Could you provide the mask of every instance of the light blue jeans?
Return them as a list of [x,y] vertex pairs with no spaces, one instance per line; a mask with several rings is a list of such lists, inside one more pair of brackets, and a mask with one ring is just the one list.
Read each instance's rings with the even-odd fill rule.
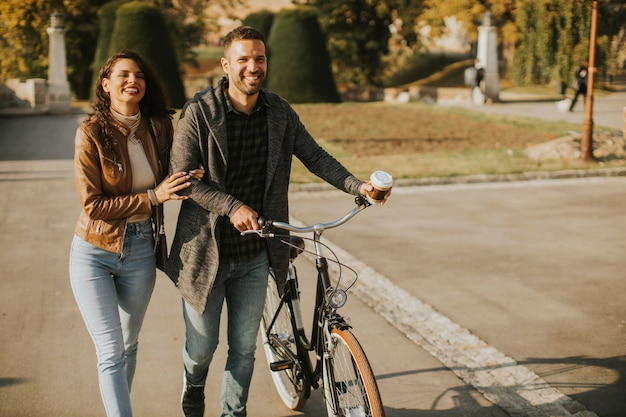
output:
[[141,223],[129,223],[125,234],[122,254],[113,253],[94,246],[75,235],[73,240],[70,255],[70,279],[74,295],[88,331],[95,345],[100,389],[103,402],[108,417],[131,417],[130,389],[135,371],[138,337],[154,287],[156,273],[151,220]]
[[186,329],[186,342],[183,352],[186,382],[188,385],[205,386],[209,366],[218,343],[221,312],[224,301],[226,301],[228,321],[228,354],[223,377],[221,394],[222,416],[231,416],[242,417],[246,415],[246,405],[254,364],[257,337],[264,305],[269,269],[268,255],[264,250],[260,255],[246,262],[236,263],[221,262],[204,313],[199,313],[183,300],[183,313]]

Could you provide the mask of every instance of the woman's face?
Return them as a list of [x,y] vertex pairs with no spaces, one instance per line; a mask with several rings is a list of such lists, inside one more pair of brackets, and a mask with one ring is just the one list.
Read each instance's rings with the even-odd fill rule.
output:
[[146,84],[144,74],[138,64],[132,59],[124,58],[116,61],[112,67],[109,77],[102,80],[102,87],[105,92],[109,94],[112,108],[118,112],[127,115],[135,115],[139,110],[139,104],[145,94]]

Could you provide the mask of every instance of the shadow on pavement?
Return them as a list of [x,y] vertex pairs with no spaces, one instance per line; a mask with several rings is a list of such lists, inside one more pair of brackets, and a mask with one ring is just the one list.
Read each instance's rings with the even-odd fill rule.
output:
[[[574,390],[579,392],[568,396],[585,405],[588,410],[593,410],[598,416],[607,417],[623,417],[626,409],[626,397],[623,392],[626,384],[626,356],[620,356],[605,358],[594,358],[582,356],[560,358],[530,358],[526,361],[519,363],[528,366],[556,366],[550,368],[550,385],[564,392]],[[565,382],[559,383],[554,374],[563,374],[583,368],[600,368],[613,371],[617,379],[611,384],[599,384],[587,379],[576,382]],[[545,373],[538,373],[543,378]]]

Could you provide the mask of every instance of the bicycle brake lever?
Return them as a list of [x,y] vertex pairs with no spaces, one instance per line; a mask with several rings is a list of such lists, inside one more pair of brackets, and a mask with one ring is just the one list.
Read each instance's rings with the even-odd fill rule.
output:
[[259,237],[264,238],[271,238],[275,237],[275,234],[270,232],[264,231],[266,230],[260,229],[262,230],[248,230],[240,232],[240,235],[243,236],[253,234],[257,234]]

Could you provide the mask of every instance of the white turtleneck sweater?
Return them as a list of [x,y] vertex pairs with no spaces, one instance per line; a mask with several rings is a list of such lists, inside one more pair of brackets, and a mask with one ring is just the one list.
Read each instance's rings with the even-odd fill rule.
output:
[[[112,109],[113,114],[123,125],[129,129],[128,142],[128,150],[130,161],[133,184],[133,193],[140,193],[145,192],[151,188],[155,188],[155,179],[140,139],[135,137],[135,133],[141,121],[141,111],[132,116],[126,116],[119,113]],[[142,214],[131,215],[128,219],[128,223],[138,222],[142,222],[149,219],[151,214]]]

